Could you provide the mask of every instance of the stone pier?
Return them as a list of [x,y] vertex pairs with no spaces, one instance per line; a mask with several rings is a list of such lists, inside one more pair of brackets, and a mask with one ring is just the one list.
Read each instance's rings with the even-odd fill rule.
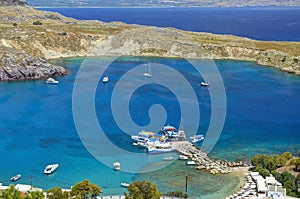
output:
[[175,149],[181,154],[187,156],[196,163],[196,169],[202,170],[206,170],[208,172],[212,174],[224,173],[228,173],[232,171],[233,170],[229,167],[227,162],[219,161],[214,160],[208,157],[207,153],[204,152],[194,146],[193,144],[186,141],[180,141],[178,142],[173,142],[172,144],[174,148]]

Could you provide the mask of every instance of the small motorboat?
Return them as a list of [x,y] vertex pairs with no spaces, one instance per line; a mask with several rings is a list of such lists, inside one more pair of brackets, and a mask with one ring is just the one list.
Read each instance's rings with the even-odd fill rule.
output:
[[187,161],[186,164],[189,165],[196,165],[196,162],[194,161]]
[[120,169],[120,163],[119,162],[115,162],[113,163],[114,169],[114,170],[119,171]]
[[184,155],[179,155],[178,159],[181,160],[188,160],[188,157]]
[[121,182],[120,185],[123,187],[127,187],[131,184],[129,184],[125,182]]
[[103,78],[102,82],[105,83],[109,82],[109,79],[107,75]]
[[202,82],[201,81],[200,86],[206,87],[210,85],[206,82]]
[[55,170],[56,172],[56,170],[59,166],[59,164],[49,164],[51,165],[47,165],[44,170],[44,174],[48,175],[53,173]]
[[15,181],[19,180],[21,178],[21,174],[17,174],[19,175],[16,175],[10,178],[10,180],[14,182]]
[[46,81],[47,84],[59,84],[59,81],[52,78],[48,78]]
[[195,135],[190,137],[191,141],[193,144],[196,143],[200,142],[200,141],[204,140],[204,136],[202,135]]
[[171,161],[174,160],[174,157],[170,157],[172,156],[168,157],[162,158],[167,161]]

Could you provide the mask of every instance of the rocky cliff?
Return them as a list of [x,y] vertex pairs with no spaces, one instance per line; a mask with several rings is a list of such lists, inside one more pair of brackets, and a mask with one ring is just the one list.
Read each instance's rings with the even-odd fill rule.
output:
[[168,28],[162,28],[132,25],[121,23],[105,23],[97,21],[79,21],[65,17],[55,13],[39,11],[27,6],[26,7],[14,6],[9,6],[5,7],[0,7],[0,53],[1,60],[0,65],[0,80],[32,79],[43,78],[54,75],[61,75],[67,72],[58,66],[53,66],[42,60],[62,57],[81,56],[119,55],[138,56],[151,56],[218,59],[222,59],[245,60],[254,61],[262,65],[272,66],[288,72],[300,75],[300,42],[269,42],[259,41],[228,35],[218,35],[206,33],[189,32]]
[[0,0],[0,6],[26,6],[28,5],[26,1],[24,0]]

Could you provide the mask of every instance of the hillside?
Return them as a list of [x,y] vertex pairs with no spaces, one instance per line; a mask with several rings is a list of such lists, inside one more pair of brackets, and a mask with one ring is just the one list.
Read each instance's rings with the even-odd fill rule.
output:
[[24,79],[34,79],[45,78],[49,76],[62,75],[66,73],[63,68],[49,64],[45,60],[62,57],[81,56],[123,55],[130,56],[152,56],[173,57],[196,58],[222,59],[245,60],[254,61],[262,65],[272,66],[282,70],[300,75],[300,42],[268,42],[252,40],[245,38],[227,35],[218,35],[206,33],[188,32],[170,28],[162,28],[134,25],[130,25],[116,22],[112,23],[105,23],[97,21],[80,21],[62,16],[62,15],[55,13],[40,11],[28,6],[0,6],[0,55],[1,59],[0,64],[0,80],[4,81]]
[[0,6],[26,6],[28,5],[26,1],[24,0],[0,0]]

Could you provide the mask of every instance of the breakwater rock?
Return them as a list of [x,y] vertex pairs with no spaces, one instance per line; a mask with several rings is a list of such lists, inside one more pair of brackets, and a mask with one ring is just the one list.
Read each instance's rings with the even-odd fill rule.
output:
[[194,161],[196,165],[195,168],[199,170],[204,170],[210,173],[211,174],[224,174],[228,173],[232,171],[231,167],[234,167],[243,166],[243,163],[233,163],[225,161],[213,160],[207,155],[208,154],[197,148],[192,144],[186,141],[181,141],[179,142],[173,142],[173,146],[175,150],[184,155],[189,157],[192,161]]
[[54,76],[60,76],[66,74],[67,72],[64,68],[60,66],[56,66],[49,63],[47,61],[40,58],[35,58],[29,55],[22,53],[17,56],[13,56],[12,54],[8,55],[3,55],[0,61],[0,80],[5,81],[27,80],[30,79],[41,79]]

